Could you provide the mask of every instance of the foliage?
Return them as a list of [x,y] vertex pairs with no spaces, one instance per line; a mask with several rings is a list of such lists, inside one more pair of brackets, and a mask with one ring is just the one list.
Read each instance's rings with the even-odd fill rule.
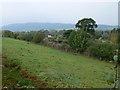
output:
[[19,35],[18,33],[14,33],[14,37],[16,40]]
[[73,30],[67,30],[63,33],[63,38],[64,36],[67,40],[68,39],[70,35]]
[[118,33],[116,29],[113,29],[111,32],[110,36],[110,40],[113,42],[111,43],[118,44]]
[[118,60],[117,60],[120,64],[120,28],[115,28],[117,29],[114,28],[111,32],[110,37],[111,35],[111,42],[115,44],[117,47],[116,55],[118,56]]
[[111,35],[105,32],[102,34],[102,39],[105,40],[109,40],[110,36]]
[[95,39],[99,39],[103,40],[110,41],[110,39],[111,31],[97,31],[96,29],[95,34]]
[[63,42],[64,39],[62,35],[59,35],[56,39],[57,42],[59,43]]
[[95,31],[95,39],[98,39],[102,37],[103,31]]
[[2,30],[2,36],[4,37],[8,37],[13,38],[14,37],[14,33],[13,32],[8,30],[4,30],[3,32]]
[[102,43],[93,43],[93,45],[91,45],[88,49],[89,54],[93,56],[97,57],[101,59],[113,60],[114,53],[115,49],[114,45],[106,42]]
[[48,30],[44,30],[43,32],[46,37],[49,33],[49,31]]
[[120,27],[118,30],[118,61],[120,64]]
[[77,51],[83,52],[87,47],[88,41],[88,33],[87,35],[86,31],[80,30],[76,31],[74,31],[70,34],[69,39],[68,41],[70,46]]
[[111,70],[108,74],[107,78],[106,76],[108,84],[110,84],[110,85],[114,83],[115,77],[115,75],[114,74]]
[[32,40],[33,37],[30,35],[21,35],[17,36],[17,39],[29,41],[33,41]]
[[44,33],[43,33],[40,31],[36,33],[33,37],[33,42],[38,43],[39,43],[43,40],[45,36]]
[[80,20],[76,23],[76,27],[81,29],[85,29],[83,30],[86,31],[89,33],[94,35],[95,30],[94,30],[97,26],[96,22],[91,18],[84,18]]
[[114,59],[115,62],[118,62],[118,55],[114,55],[113,59]]

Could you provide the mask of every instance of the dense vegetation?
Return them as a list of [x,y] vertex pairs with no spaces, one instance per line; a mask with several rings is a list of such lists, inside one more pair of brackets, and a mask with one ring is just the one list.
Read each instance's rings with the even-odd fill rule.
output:
[[104,43],[95,43],[91,46],[89,48],[88,52],[92,55],[101,59],[105,59],[110,61],[111,60],[112,60],[115,53],[115,48],[113,44],[110,44],[106,42]]

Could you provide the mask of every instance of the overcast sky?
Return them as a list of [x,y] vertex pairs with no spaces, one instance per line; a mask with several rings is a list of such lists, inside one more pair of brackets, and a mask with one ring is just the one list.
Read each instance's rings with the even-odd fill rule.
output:
[[4,25],[16,23],[20,23],[35,22],[40,22],[65,23],[73,23],[75,24],[78,20],[86,17],[93,18],[97,23],[98,24],[116,25],[118,24],[118,3],[116,2],[49,2],[45,1],[47,2],[6,2],[2,3],[2,11],[0,15],[2,15],[2,23],[0,23],[0,25]]

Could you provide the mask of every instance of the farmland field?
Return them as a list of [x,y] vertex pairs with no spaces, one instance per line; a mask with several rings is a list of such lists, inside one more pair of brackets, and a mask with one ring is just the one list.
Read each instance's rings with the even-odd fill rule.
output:
[[[35,44],[29,42],[23,41],[7,38],[3,38],[2,42],[3,48],[3,55],[7,57],[10,60],[17,61],[22,68],[26,70],[26,72],[30,74],[35,75],[40,79],[47,79],[46,82],[49,86],[47,87],[63,87],[67,86],[72,87],[87,87],[92,88],[90,87],[97,88],[105,88],[109,87],[107,80],[108,73],[111,71],[114,73],[115,73],[113,64],[108,62],[97,60],[90,58],[82,56],[64,52],[59,50],[57,50],[47,47]],[[55,84],[57,86],[54,86],[54,82]],[[62,86],[59,86],[60,85]]]

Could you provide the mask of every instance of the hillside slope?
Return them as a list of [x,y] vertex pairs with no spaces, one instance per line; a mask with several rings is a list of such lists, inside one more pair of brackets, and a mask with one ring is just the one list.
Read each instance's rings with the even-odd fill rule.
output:
[[[115,73],[114,70],[114,65],[110,63],[93,59],[82,56],[76,55],[53,49],[48,47],[42,46],[27,42],[13,39],[7,38],[3,38],[3,55],[7,57],[7,58],[11,60],[15,60],[20,64],[22,68],[26,70],[26,72],[30,73],[30,74],[38,76],[39,78],[43,78],[44,76],[47,80],[45,81],[47,82],[51,85],[48,87],[58,87],[56,86],[52,86],[53,83],[60,83],[64,86],[60,86],[62,87],[68,85],[66,86],[73,87],[87,87],[92,88],[90,87],[99,88],[104,88],[109,87],[107,81],[107,77],[109,72],[112,71]],[[51,81],[53,82],[49,82],[49,79],[53,80]]]

